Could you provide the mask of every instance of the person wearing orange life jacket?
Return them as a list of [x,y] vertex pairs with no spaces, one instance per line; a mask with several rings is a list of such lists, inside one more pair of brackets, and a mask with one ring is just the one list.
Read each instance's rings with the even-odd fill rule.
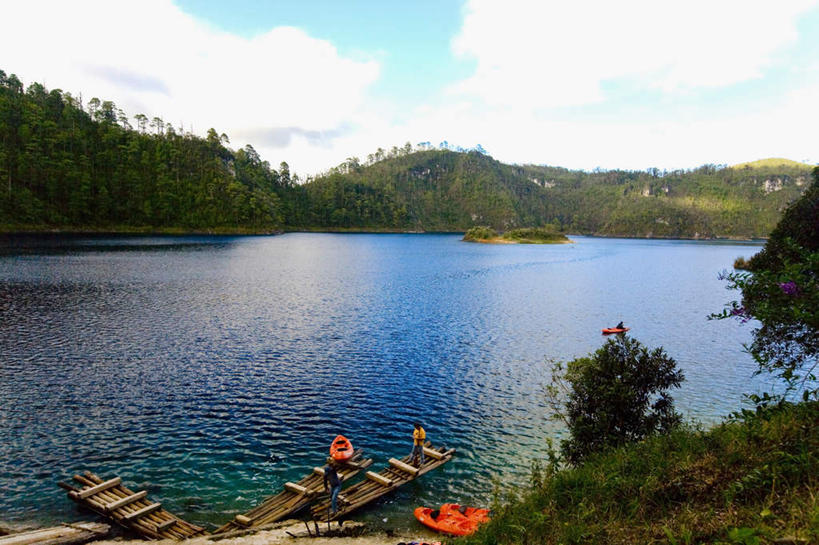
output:
[[414,422],[413,441],[413,448],[410,457],[411,463],[416,464],[416,459],[420,459],[420,463],[415,467],[419,467],[423,465],[425,461],[425,457],[423,448],[426,438],[426,434],[424,429],[419,422]]

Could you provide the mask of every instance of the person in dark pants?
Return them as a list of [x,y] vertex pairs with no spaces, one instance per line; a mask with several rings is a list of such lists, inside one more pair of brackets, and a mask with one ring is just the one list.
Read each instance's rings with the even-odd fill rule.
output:
[[338,512],[337,498],[341,488],[341,480],[335,469],[331,464],[328,464],[324,469],[324,486],[325,492],[330,492],[331,502],[331,514],[334,515]]
[[[423,447],[426,437],[425,431],[419,422],[414,423],[413,440],[413,448],[410,457],[411,464],[417,464],[416,467],[419,467],[423,465],[425,461],[425,457]],[[420,457],[420,463],[416,462]]]

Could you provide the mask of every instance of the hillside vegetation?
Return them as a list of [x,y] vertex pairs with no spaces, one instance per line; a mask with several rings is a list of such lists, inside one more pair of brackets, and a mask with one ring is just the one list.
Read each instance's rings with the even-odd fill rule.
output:
[[239,150],[230,149],[228,137],[211,128],[203,139],[163,121],[138,114],[130,118],[112,102],[93,98],[86,105],[70,94],[32,82],[26,89],[17,77],[0,71],[0,230],[207,231],[260,232],[289,229],[404,231],[463,231],[483,224],[502,231],[523,227],[545,227],[569,232],[621,236],[690,237],[760,237],[769,234],[786,205],[799,196],[806,186],[808,169],[798,163],[770,164],[764,162],[739,168],[721,168],[709,165],[688,171],[577,171],[537,165],[514,166],[501,163],[482,152],[433,149],[428,143],[376,152],[364,163],[353,157],[328,172],[302,183],[283,161],[276,170],[249,145]]
[[36,82],[24,90],[19,80],[0,71],[0,230],[36,230],[56,228],[68,230],[109,230],[116,231],[151,230],[268,231],[282,227],[285,208],[281,196],[290,182],[289,173],[273,171],[250,146],[235,152],[226,147],[227,137],[211,130],[205,139],[177,130],[159,118],[150,121],[143,115],[135,115],[136,128],[132,127],[127,117],[113,102],[93,99],[85,107],[74,97],[57,89],[49,91]]
[[293,225],[320,225],[329,228],[388,226],[397,229],[452,231],[485,225],[500,231],[526,226],[549,226],[561,231],[618,236],[690,237],[766,237],[787,205],[801,195],[809,183],[809,168],[793,165],[735,169],[708,165],[689,171],[621,171],[587,172],[535,165],[511,166],[474,151],[461,153],[444,150],[428,150],[405,153],[368,165],[348,162],[299,188],[305,194],[301,201],[305,206]]
[[673,544],[715,543],[756,545],[787,537],[799,538],[779,543],[819,543],[819,418],[819,402],[784,406],[725,423],[708,432],[687,428],[592,456],[577,468],[536,467],[529,487],[507,497],[504,505],[496,505],[494,519],[474,535],[458,542],[472,545],[491,544],[666,543]]

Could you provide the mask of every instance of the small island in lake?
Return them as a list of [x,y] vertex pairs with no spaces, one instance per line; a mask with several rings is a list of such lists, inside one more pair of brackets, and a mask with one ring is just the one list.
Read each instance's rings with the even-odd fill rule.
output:
[[481,226],[469,229],[465,234],[462,241],[473,242],[503,244],[557,244],[570,243],[573,242],[563,234],[548,228],[522,228],[510,230],[500,234],[490,227],[486,227]]

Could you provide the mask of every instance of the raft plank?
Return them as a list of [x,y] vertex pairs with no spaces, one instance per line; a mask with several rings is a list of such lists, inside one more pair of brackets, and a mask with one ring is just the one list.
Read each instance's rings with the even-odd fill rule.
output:
[[123,516],[123,520],[128,521],[145,516],[161,508],[161,503],[153,503],[134,512]]
[[159,532],[166,530],[177,523],[176,519],[170,519],[168,520],[163,522],[156,525],[156,531]]
[[107,511],[111,512],[119,508],[144,498],[147,496],[147,491],[141,491],[134,494],[108,504],[104,507]]
[[390,458],[389,463],[390,465],[413,475],[417,475],[419,469],[413,466],[398,460],[394,458]]
[[381,484],[381,485],[389,487],[392,486],[393,482],[391,479],[382,476],[375,473],[371,471],[366,471],[366,478]]
[[84,499],[88,497],[117,486],[121,483],[121,478],[117,477],[90,488],[84,489],[77,493],[77,497],[80,499]]
[[444,455],[441,453],[435,450],[431,449],[427,447],[423,447],[423,451],[425,455],[426,456],[430,456],[438,460],[442,459]]
[[306,496],[311,494],[311,491],[305,487],[291,482],[286,482],[283,487],[297,494],[304,495]]

